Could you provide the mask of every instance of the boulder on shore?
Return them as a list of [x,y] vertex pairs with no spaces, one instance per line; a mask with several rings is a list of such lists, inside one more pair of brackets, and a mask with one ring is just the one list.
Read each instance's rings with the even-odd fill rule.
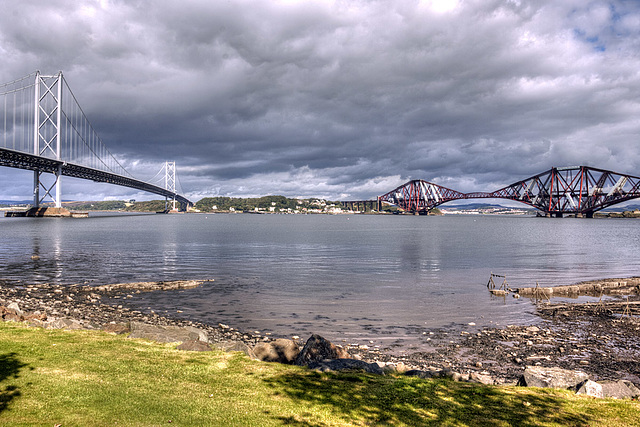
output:
[[173,326],[166,326],[152,325],[140,322],[130,322],[131,332],[128,338],[139,338],[162,342],[183,342],[191,340],[199,340],[205,342],[209,341],[206,332],[197,328],[189,326],[185,327]]
[[275,340],[276,341],[258,343],[253,350],[255,357],[259,360],[269,362],[274,362],[286,364],[291,364],[295,362],[300,352],[298,345],[293,340],[280,338]]
[[44,323],[44,327],[51,329],[61,329],[76,330],[87,329],[91,328],[90,325],[82,323],[76,319],[68,318],[57,318],[59,319],[54,319],[48,322]]
[[10,302],[12,303],[8,304],[6,308],[9,310],[13,310],[13,311],[16,315],[20,316],[24,315],[24,312],[20,309],[19,305],[15,302]]
[[112,333],[117,335],[121,335],[126,334],[131,332],[131,328],[129,323],[128,322],[124,323],[118,323],[112,322],[102,327],[102,330],[109,333]]
[[527,366],[523,375],[518,382],[518,386],[568,389],[577,390],[578,385],[589,379],[585,372],[567,370],[556,367]]
[[360,360],[352,359],[335,359],[331,360],[325,360],[312,362],[308,364],[308,368],[322,372],[345,372],[362,371],[373,374],[384,375],[382,368],[377,363],[368,363]]
[[18,308],[17,304],[13,303],[6,307],[0,307],[0,318],[4,321],[14,321],[19,322],[24,320],[24,315],[22,311]]
[[593,397],[602,398],[603,396],[603,390],[602,385],[598,383],[591,380],[587,380],[578,387],[577,394],[589,396]]
[[312,362],[317,362],[325,360],[340,359],[350,359],[352,358],[346,350],[331,343],[331,342],[319,335],[313,334],[308,340],[300,353],[295,360],[295,365],[304,366],[308,365]]
[[599,383],[602,389],[602,397],[607,397],[619,399],[628,399],[635,398],[640,396],[640,390],[632,383],[628,381],[622,380],[616,381],[603,381]]
[[242,352],[250,358],[255,360],[257,358],[255,354],[251,348],[246,344],[240,341],[222,341],[211,344],[214,349],[226,352]]
[[212,351],[212,348],[206,343],[202,341],[198,340],[189,340],[184,342],[177,346],[177,350],[190,351],[199,351],[197,352],[206,351]]

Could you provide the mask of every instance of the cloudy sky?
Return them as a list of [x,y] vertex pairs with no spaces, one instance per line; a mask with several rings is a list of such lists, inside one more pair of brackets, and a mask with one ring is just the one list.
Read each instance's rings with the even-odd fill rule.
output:
[[[60,70],[103,141],[135,177],[149,180],[166,160],[176,161],[181,189],[195,202],[206,195],[255,196],[270,194],[350,200],[374,198],[411,179],[424,179],[461,191],[491,191],[556,166],[588,165],[640,176],[640,2],[571,0],[338,0],[334,1],[258,0],[140,0],[134,1],[0,0],[0,82],[10,81],[36,70],[51,74]],[[65,199],[150,198],[125,188],[66,179],[63,189]],[[32,173],[0,167],[0,199],[29,199]]]

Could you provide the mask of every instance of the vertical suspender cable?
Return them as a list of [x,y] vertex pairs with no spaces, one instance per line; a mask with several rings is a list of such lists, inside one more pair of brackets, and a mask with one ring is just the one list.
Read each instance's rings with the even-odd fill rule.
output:
[[25,120],[24,113],[24,98],[25,90],[21,88],[20,95],[20,116],[21,114],[20,122],[21,134],[22,134],[20,139],[19,144],[24,140],[24,134],[25,130],[24,121]]
[[6,147],[7,131],[7,97],[8,96],[4,95],[4,133],[3,131],[4,137],[4,147]]
[[21,131],[22,135],[19,142],[19,146],[18,150],[22,151],[25,139],[28,139],[28,116],[29,112],[24,110],[28,107],[28,102],[24,101],[26,97],[28,100],[28,91],[27,93],[28,88],[24,87],[21,91],[21,98],[20,102],[21,106]]

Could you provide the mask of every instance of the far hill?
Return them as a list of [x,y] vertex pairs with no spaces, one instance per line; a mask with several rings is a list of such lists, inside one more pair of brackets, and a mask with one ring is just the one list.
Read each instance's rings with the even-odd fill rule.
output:
[[112,200],[114,201],[90,201],[68,202],[63,202],[63,206],[70,210],[83,211],[112,211],[135,212],[156,212],[165,210],[165,200],[142,201],[138,202],[134,201]]

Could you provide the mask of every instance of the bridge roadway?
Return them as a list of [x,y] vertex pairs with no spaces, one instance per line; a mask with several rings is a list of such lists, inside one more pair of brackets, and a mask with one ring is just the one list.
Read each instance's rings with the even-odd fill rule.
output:
[[52,173],[56,173],[60,167],[62,175],[118,185],[132,188],[156,194],[175,200],[180,203],[183,210],[188,206],[193,206],[192,202],[182,195],[152,184],[129,177],[124,176],[66,162],[23,152],[4,148],[0,148],[0,166],[10,167],[29,170]]

